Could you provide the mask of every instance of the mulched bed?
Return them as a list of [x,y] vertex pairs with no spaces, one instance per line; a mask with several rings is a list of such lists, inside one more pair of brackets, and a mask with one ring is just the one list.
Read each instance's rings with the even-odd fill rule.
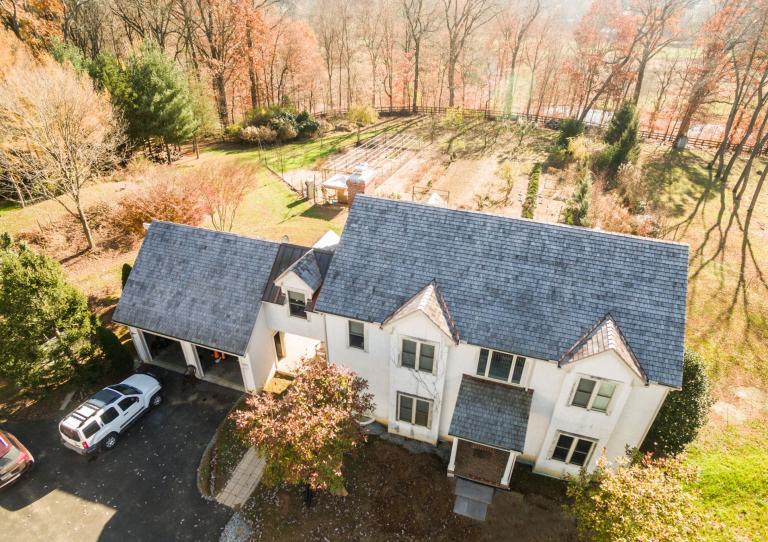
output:
[[454,499],[452,480],[447,478],[443,462],[433,454],[414,454],[395,444],[370,436],[369,441],[347,459],[344,470],[349,496],[337,497],[323,492],[317,495],[311,508],[306,508],[302,489],[296,486],[258,487],[241,511],[254,526],[254,540],[292,541],[297,540],[368,540],[372,541],[407,540],[434,540],[457,541],[514,539],[518,541],[563,541],[576,540],[572,522],[563,514],[557,488],[545,487],[539,495],[529,483],[523,493],[497,492],[486,522],[481,523],[453,514],[452,510]]

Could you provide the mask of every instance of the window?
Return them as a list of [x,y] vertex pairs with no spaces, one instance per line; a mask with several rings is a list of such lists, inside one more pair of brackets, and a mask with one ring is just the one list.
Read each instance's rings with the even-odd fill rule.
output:
[[407,395],[398,393],[398,405],[397,420],[412,424],[429,428],[431,419],[431,410],[432,402],[430,401]]
[[350,347],[365,350],[364,326],[365,325],[361,322],[350,321],[348,323],[349,339],[348,337]]
[[115,385],[109,386],[109,388],[117,391],[124,395],[138,395],[141,393],[139,390],[132,386],[120,383]]
[[111,422],[118,417],[118,412],[113,406],[104,412],[101,416],[102,424],[106,425]]
[[138,398],[134,397],[128,397],[121,400],[118,404],[118,405],[122,411],[126,411],[133,405],[137,402],[138,402]]
[[306,308],[306,300],[304,294],[292,291],[288,291],[289,313],[292,316],[307,319]]
[[563,434],[559,434],[551,458],[555,460],[564,462],[572,465],[581,466],[585,465],[589,459],[595,444],[593,440]]
[[616,384],[611,382],[594,380],[589,378],[580,378],[571,401],[571,405],[600,412],[606,413],[616,388]]
[[482,349],[481,348],[476,375],[503,381],[515,384],[520,384],[524,371],[526,360],[524,357],[487,349]]
[[81,430],[83,434],[86,439],[92,436],[98,432],[100,428],[99,424],[95,420]]
[[408,339],[403,339],[402,343],[401,362],[401,366],[432,373],[434,369],[435,357],[435,345]]

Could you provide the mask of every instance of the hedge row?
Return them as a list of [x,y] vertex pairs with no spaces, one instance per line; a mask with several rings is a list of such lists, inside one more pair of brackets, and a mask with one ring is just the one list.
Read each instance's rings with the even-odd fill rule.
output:
[[539,187],[539,180],[541,172],[541,164],[536,164],[533,168],[530,174],[526,197],[522,209],[522,217],[525,218],[532,219],[534,215],[534,211],[536,206]]

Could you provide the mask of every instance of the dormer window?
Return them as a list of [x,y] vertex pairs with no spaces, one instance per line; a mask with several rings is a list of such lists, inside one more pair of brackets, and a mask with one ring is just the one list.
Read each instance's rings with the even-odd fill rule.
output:
[[604,413],[606,413],[616,389],[616,384],[611,382],[603,381],[582,377],[579,381],[575,389],[570,405],[579,407]]
[[514,384],[520,384],[523,374],[527,358],[493,350],[485,349],[481,349],[476,374],[479,376]]
[[288,295],[289,315],[300,318],[307,319],[306,306],[306,296],[302,293],[288,290]]

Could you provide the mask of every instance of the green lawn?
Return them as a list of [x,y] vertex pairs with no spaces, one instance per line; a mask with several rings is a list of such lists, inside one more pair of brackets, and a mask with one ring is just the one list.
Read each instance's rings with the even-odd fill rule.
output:
[[686,455],[687,462],[699,468],[701,473],[700,479],[694,488],[698,491],[697,504],[700,511],[713,517],[713,525],[702,532],[704,540],[714,542],[740,540],[760,541],[768,539],[768,438],[768,424],[763,420],[756,420],[741,427],[733,426],[726,428],[712,426],[705,431]]
[[[261,149],[252,145],[230,144],[224,144],[213,147],[205,152],[236,157],[245,161],[262,161],[275,171],[284,172],[294,169],[311,167],[319,161],[339,152],[355,144],[357,140],[357,132],[347,132],[343,133],[333,133],[319,138],[295,142]],[[393,119],[378,123],[361,131],[360,138],[361,142],[386,132],[394,132],[402,128],[409,120]]]

